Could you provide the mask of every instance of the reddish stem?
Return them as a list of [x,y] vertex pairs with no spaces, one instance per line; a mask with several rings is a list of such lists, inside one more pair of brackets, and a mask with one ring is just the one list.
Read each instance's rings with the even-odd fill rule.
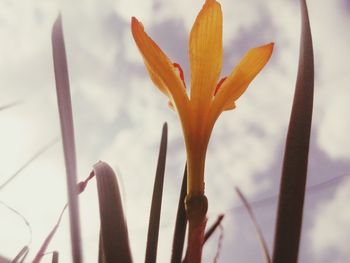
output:
[[204,236],[205,228],[207,220],[206,215],[208,204],[207,198],[203,194],[198,196],[187,196],[185,201],[186,207],[187,216],[189,223],[188,245],[187,250],[186,256],[184,262],[189,263],[201,263],[202,249],[204,242]]

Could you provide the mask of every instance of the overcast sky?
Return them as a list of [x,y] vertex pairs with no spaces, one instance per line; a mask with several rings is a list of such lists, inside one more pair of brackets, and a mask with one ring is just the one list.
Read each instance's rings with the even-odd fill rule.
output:
[[[51,50],[51,27],[60,10],[62,15],[70,75],[78,158],[78,176],[81,181],[88,176],[93,164],[100,160],[108,162],[118,174],[122,189],[133,255],[136,262],[141,262],[144,255],[149,210],[162,124],[167,121],[169,125],[169,142],[158,258],[160,262],[168,262],[177,203],[185,160],[184,146],[179,122],[175,113],[168,108],[166,98],[154,87],[147,74],[130,32],[130,18],[135,15],[144,25],[146,30],[171,59],[182,65],[188,84],[189,70],[187,56],[188,35],[194,20],[203,3],[199,0],[83,0],[77,1],[19,0],[0,0],[0,106],[16,101],[21,103],[17,106],[0,112],[1,149],[0,184],[4,182],[38,150],[60,135]],[[272,196],[278,193],[282,155],[295,84],[299,48],[300,18],[298,0],[222,0],[224,40],[224,60],[222,76],[227,75],[249,48],[275,41],[274,53],[268,64],[237,103],[234,111],[225,112],[216,124],[208,150],[206,166],[206,193],[209,199],[209,225],[220,212],[226,215],[223,224],[223,243],[218,262],[263,262],[254,229],[244,210],[234,208],[240,205],[233,187],[238,186],[250,201]],[[312,185],[350,172],[349,102],[350,64],[350,2],[346,0],[308,0],[315,55],[315,95],[308,183]],[[35,161],[0,192],[0,200],[20,212],[28,221],[32,227],[31,259],[55,223],[66,200],[66,185],[61,143],[57,143]],[[345,176],[341,182],[308,193],[306,199],[304,225],[299,262],[340,263],[349,262],[350,222],[350,180]],[[80,198],[83,243],[85,262],[97,262],[99,224],[96,186],[94,180]],[[12,259],[29,240],[28,230],[20,218],[0,203],[0,254]],[[271,250],[273,241],[276,201],[254,209]],[[70,262],[68,217],[66,213],[64,219],[48,250],[59,250],[61,262]],[[220,230],[204,248],[204,262],[212,262],[216,254]],[[43,262],[51,262],[47,256]]]

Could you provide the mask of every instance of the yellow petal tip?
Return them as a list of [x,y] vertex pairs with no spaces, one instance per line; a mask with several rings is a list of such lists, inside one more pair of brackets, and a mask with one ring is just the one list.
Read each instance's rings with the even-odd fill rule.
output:
[[132,33],[134,34],[138,31],[142,30],[143,32],[144,28],[143,25],[136,17],[132,17],[131,20],[131,25]]
[[[258,48],[254,49],[260,53],[260,56],[263,56],[267,58],[268,61],[271,56],[274,48],[274,42],[270,42],[270,43],[257,47]],[[264,54],[266,55],[263,55]]]
[[270,42],[270,43],[264,45],[259,48],[263,48],[270,51],[272,54],[272,52],[274,48],[274,42]]

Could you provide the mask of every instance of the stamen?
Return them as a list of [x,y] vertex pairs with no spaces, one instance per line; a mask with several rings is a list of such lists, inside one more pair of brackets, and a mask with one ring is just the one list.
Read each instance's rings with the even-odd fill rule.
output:
[[181,67],[178,63],[173,63],[173,65],[178,71],[178,73],[183,83],[185,88],[186,88],[184,77],[184,75],[183,71]]
[[224,82],[227,78],[228,77],[225,77],[221,79],[218,83],[214,91],[214,96],[215,96],[221,87]]

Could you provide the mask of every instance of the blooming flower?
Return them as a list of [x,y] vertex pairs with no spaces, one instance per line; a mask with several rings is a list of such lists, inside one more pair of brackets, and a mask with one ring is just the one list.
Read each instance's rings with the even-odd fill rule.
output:
[[170,104],[178,113],[182,126],[187,154],[188,184],[188,195],[204,195],[204,173],[206,152],[209,140],[214,124],[218,117],[223,111],[235,108],[235,102],[244,92],[249,84],[265,65],[271,56],[273,48],[273,43],[250,49],[229,76],[218,81],[221,70],[223,57],[222,36],[222,13],[220,4],[214,0],[206,0],[194,23],[190,34],[189,49],[189,56],[191,75],[191,85],[190,96],[187,95],[183,73],[179,65],[171,61],[151,38],[146,34],[142,25],[136,18],[132,17],[132,33],[135,41],[143,57],[145,65],[154,84],[169,98]]

